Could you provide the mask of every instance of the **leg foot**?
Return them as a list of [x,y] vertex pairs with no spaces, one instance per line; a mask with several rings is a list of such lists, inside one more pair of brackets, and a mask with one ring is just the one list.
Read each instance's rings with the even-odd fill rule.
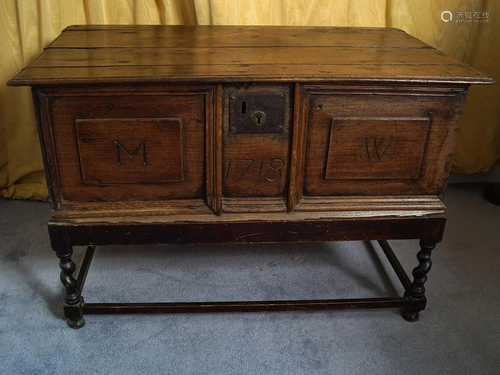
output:
[[483,195],[485,199],[491,203],[496,205],[500,205],[500,184],[498,183],[489,183],[485,185]]
[[414,279],[411,285],[405,293],[405,295],[408,299],[408,304],[402,314],[403,318],[408,321],[413,322],[417,321],[419,317],[419,312],[425,309],[426,304],[425,289],[424,285],[427,280],[427,275],[430,270],[432,265],[431,258],[431,253],[437,244],[433,242],[422,240],[420,242],[421,249],[417,254],[417,258],[419,262],[418,266],[414,268],[412,272]]
[[85,320],[82,316],[80,319],[76,320],[66,319],[67,323],[69,327],[74,329],[78,329],[84,326],[85,324]]
[[66,305],[64,308],[64,316],[66,320],[69,327],[76,329],[78,329],[84,326],[85,322],[85,320],[83,316],[83,312],[81,306],[82,303],[83,305],[83,299],[82,297],[80,304],[75,306]]
[[419,312],[410,312],[406,309],[405,308],[402,312],[402,316],[405,320],[410,322],[414,322],[418,321],[419,317]]

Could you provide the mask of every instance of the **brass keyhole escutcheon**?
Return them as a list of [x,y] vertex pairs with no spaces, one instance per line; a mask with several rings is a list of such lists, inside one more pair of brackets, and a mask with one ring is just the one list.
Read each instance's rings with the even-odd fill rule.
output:
[[255,111],[257,112],[252,113],[251,118],[252,123],[257,126],[261,126],[265,124],[266,122],[266,116],[264,112],[260,111]]

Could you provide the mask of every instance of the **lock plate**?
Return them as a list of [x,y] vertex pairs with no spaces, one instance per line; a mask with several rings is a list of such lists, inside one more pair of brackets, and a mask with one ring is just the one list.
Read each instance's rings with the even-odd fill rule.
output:
[[285,109],[285,95],[278,93],[257,93],[253,94],[243,93],[231,93],[229,102],[230,110],[229,133],[231,135],[242,133],[284,133]]

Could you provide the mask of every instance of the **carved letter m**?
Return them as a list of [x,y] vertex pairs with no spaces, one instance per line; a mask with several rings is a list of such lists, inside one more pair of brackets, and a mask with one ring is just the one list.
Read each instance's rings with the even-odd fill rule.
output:
[[146,157],[146,147],[145,140],[142,140],[135,150],[131,153],[118,141],[115,140],[114,142],[116,145],[117,157],[117,161],[116,165],[121,167],[121,160],[120,149],[122,149],[127,155],[131,160],[135,154],[142,148],[143,152],[142,151],[143,159],[142,165],[146,166],[147,165],[148,165]]

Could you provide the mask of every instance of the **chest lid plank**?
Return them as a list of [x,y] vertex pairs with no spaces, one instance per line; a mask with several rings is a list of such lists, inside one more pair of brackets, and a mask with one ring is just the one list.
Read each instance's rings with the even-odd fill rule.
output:
[[492,79],[398,29],[320,27],[260,26],[93,26],[70,26],[36,59],[7,84],[14,86],[71,83],[169,82],[202,81],[206,82],[277,81],[309,82],[316,80],[335,82],[346,80],[350,81],[405,82],[425,83],[486,84],[495,83]]

